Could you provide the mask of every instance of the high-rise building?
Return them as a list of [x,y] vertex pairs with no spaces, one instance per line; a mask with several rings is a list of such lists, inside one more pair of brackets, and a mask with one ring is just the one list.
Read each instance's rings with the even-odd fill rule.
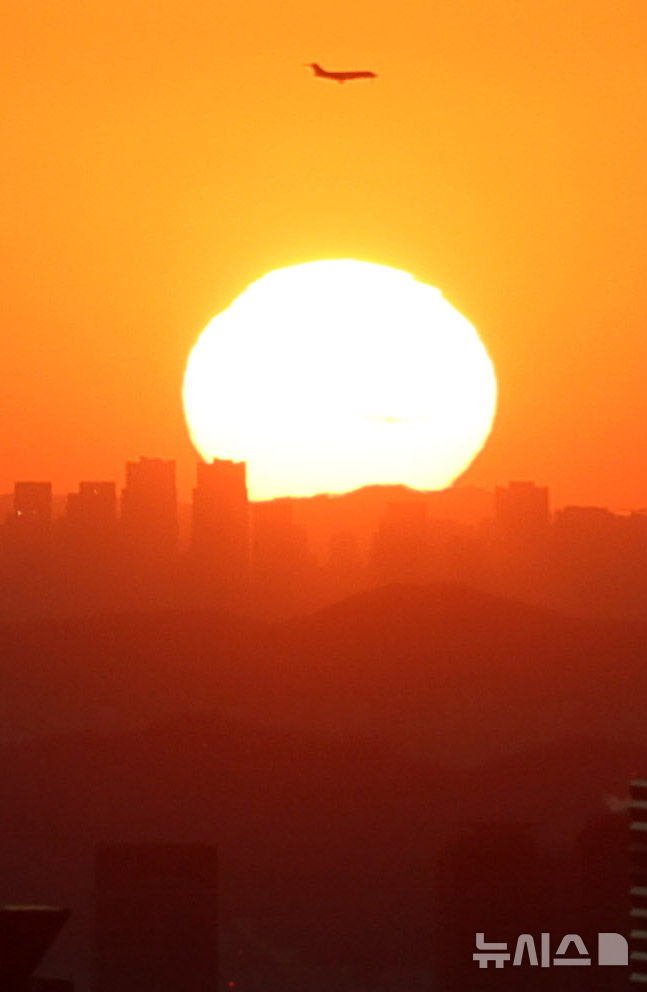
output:
[[66,992],[73,992],[72,982],[32,978],[33,974],[70,914],[68,909],[46,906],[0,906],[0,987],[3,992]]
[[252,507],[252,553],[255,579],[261,584],[271,584],[281,580],[281,575],[287,581],[301,573],[310,563],[306,531],[294,522],[294,506],[290,499],[276,499],[268,501],[254,503]]
[[144,557],[150,560],[169,558],[177,553],[178,527],[175,462],[158,458],[141,458],[136,462],[129,462],[126,466],[126,485],[122,493],[121,512],[122,531],[127,550],[131,551],[134,557]]
[[528,596],[541,600],[550,584],[550,529],[549,492],[547,487],[537,485],[533,482],[510,482],[507,486],[495,488],[495,514],[491,536],[493,540],[488,543],[490,559],[490,590],[505,595]]
[[634,609],[641,618],[644,613],[644,595],[641,576],[642,556],[629,538],[627,519],[606,508],[597,506],[566,506],[555,514],[553,530],[554,578],[553,587],[558,595],[560,608],[565,612],[592,613],[599,615],[630,615]]
[[83,527],[109,527],[116,521],[117,512],[116,491],[115,482],[80,482],[78,493],[72,493],[67,496],[66,514],[69,520]]
[[256,602],[270,615],[284,615],[309,603],[312,593],[314,565],[305,528],[294,521],[294,503],[291,499],[281,498],[273,500],[253,503],[251,508],[252,528],[252,570]]
[[[441,992],[454,992],[496,990],[502,988],[502,970],[497,968],[479,969],[472,955],[476,950],[476,934],[485,933],[485,940],[505,942],[513,952],[519,932],[540,934],[551,920],[555,923],[554,907],[550,900],[550,858],[537,843],[530,824],[500,821],[479,823],[455,831],[439,855],[434,876],[435,927],[432,937],[435,963],[433,987]],[[540,969],[510,968],[503,972],[503,988],[523,991],[545,987],[545,978]]]
[[75,549],[92,551],[95,547],[100,546],[107,541],[114,542],[117,524],[117,508],[116,487],[114,482],[80,482],[78,493],[71,493],[67,496],[65,517],[66,533],[69,542]]
[[12,553],[19,557],[24,554],[42,556],[48,548],[51,537],[52,515],[52,487],[50,482],[16,482],[14,490],[12,511],[7,518],[5,526],[6,545]]
[[647,985],[647,779],[633,779],[630,784],[630,928],[629,937],[630,981],[635,984]]
[[57,566],[61,580],[57,585],[57,601],[63,609],[79,609],[85,612],[108,609],[118,609],[122,606],[119,596],[122,588],[118,531],[116,486],[114,482],[80,482],[78,492],[68,494],[64,516],[56,522],[56,536]]
[[249,507],[247,495],[245,462],[214,460],[211,464],[199,463],[197,467],[197,485],[193,492],[191,554],[195,575],[202,588],[224,596],[241,591],[246,585],[249,575]]
[[96,894],[96,992],[166,992],[177,989],[183,992],[216,992],[218,976],[217,849],[208,845],[151,843],[106,845],[97,848],[95,862]]
[[619,525],[623,519],[607,508],[595,506],[567,506],[557,511],[555,518],[555,532],[560,543],[569,543],[572,548],[584,548],[590,546],[596,546],[602,543],[612,543],[620,529]]
[[510,482],[507,487],[495,487],[495,523],[499,537],[509,542],[523,544],[546,540],[550,520],[549,511],[549,488],[525,482]]
[[50,482],[16,482],[14,489],[14,515],[20,519],[44,525],[50,525],[52,517],[52,487]]
[[423,582],[429,579],[430,567],[430,531],[427,503],[420,499],[394,501],[388,503],[375,535],[372,550],[372,562],[374,571],[381,582]]

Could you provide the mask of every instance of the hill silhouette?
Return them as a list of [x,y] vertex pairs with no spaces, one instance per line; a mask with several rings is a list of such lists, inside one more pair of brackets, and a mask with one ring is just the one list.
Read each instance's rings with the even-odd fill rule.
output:
[[177,714],[219,711],[258,724],[378,738],[410,754],[452,762],[469,761],[568,733],[588,733],[621,740],[647,741],[640,699],[647,690],[646,625],[575,619],[457,586],[391,586],[367,592],[306,617],[274,624],[210,613],[173,613],[27,622],[0,627],[0,650],[4,705],[1,739],[75,730],[118,730]]

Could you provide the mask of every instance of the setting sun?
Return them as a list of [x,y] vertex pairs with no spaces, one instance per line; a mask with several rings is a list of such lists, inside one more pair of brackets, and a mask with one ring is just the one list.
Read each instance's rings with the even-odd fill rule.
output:
[[259,500],[286,495],[305,496],[323,492],[340,493],[370,484],[404,484],[421,489],[442,489],[463,472],[481,448],[490,432],[496,406],[496,379],[492,363],[473,326],[446,301],[439,290],[422,283],[404,271],[349,259],[311,262],[274,271],[257,280],[207,326],[191,352],[184,377],[183,398],[191,439],[204,459],[222,458],[247,461],[250,498]]

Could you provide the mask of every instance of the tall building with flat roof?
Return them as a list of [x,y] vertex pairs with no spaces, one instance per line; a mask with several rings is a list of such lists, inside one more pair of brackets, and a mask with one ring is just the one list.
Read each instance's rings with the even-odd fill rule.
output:
[[629,941],[630,983],[647,985],[647,779],[633,779],[630,784],[630,924]]
[[108,541],[113,548],[117,529],[117,505],[116,486],[114,482],[80,482],[78,492],[68,494],[64,521],[66,538],[69,547],[76,552],[99,552]]
[[495,492],[495,514],[492,534],[493,540],[488,546],[490,558],[490,589],[500,595],[527,596],[542,599],[550,585],[551,522],[549,506],[549,489],[529,481],[514,481],[505,486],[497,486]]
[[79,483],[78,493],[70,493],[67,498],[66,509],[66,515],[69,520],[80,526],[87,527],[106,527],[111,526],[115,523],[117,516],[116,486],[114,482],[108,481],[87,481]]
[[96,992],[217,992],[218,967],[217,856],[216,847],[198,844],[107,844],[96,849],[95,858],[96,906]]
[[519,482],[510,482],[507,487],[497,486],[495,492],[495,520],[499,536],[508,541],[521,543],[545,540],[550,522],[549,509],[549,491],[547,487],[537,486],[534,482],[523,481]]
[[49,525],[52,519],[52,487],[51,482],[16,482],[14,488],[14,506],[13,511],[15,516],[22,519]]
[[423,582],[429,579],[430,565],[430,531],[428,507],[424,499],[408,499],[388,502],[374,537],[371,556],[374,572],[381,582]]
[[314,574],[314,562],[308,543],[308,537],[305,528],[294,521],[294,502],[286,497],[273,500],[253,503],[251,508],[252,530],[252,572],[256,601],[268,610],[268,615],[280,615],[308,602]]
[[195,580],[204,592],[229,599],[244,590],[249,580],[250,539],[249,534],[249,506],[247,492],[245,463],[217,459],[210,463],[197,463],[197,484],[193,492],[192,515],[191,555]]
[[56,522],[55,541],[58,571],[60,578],[59,599],[65,608],[91,613],[97,610],[119,609],[122,576],[117,511],[117,495],[115,483],[110,481],[82,481],[76,492],[67,495],[64,517]]
[[129,462],[126,466],[126,485],[122,493],[121,510],[122,533],[128,549],[136,555],[146,556],[150,559],[169,557],[177,552],[178,527],[175,461],[142,457],[136,462]]
[[37,482],[25,481],[15,483],[14,489],[12,510],[5,522],[5,545],[11,554],[17,558],[26,557],[41,557],[48,551],[51,538],[52,518],[52,486],[50,482]]
[[47,992],[72,992],[72,983],[33,979],[33,974],[69,916],[69,910],[57,907],[43,906],[0,906],[0,987],[3,992],[32,992],[37,989]]

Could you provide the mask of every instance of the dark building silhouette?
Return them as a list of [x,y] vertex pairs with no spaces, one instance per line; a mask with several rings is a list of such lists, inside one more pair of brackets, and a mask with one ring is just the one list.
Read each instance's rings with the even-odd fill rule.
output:
[[11,510],[6,519],[0,535],[2,554],[0,561],[0,609],[11,615],[23,616],[32,613],[48,612],[54,604],[56,581],[56,563],[53,552],[52,513],[52,488],[50,482],[16,482],[14,491]]
[[314,578],[314,563],[309,549],[306,530],[294,522],[294,504],[288,499],[277,499],[272,501],[253,503],[251,507],[252,535],[252,567],[253,589],[257,605],[271,613],[281,613],[305,602],[309,602]]
[[380,522],[371,548],[371,569],[374,580],[381,584],[396,582],[423,584],[435,581],[477,582],[481,577],[482,566],[479,560],[475,530],[472,525],[448,518],[435,517],[432,513],[433,504],[426,494],[424,500],[420,496],[388,503]]
[[165,608],[177,603],[178,559],[178,518],[175,471],[175,462],[158,458],[140,458],[138,462],[126,463],[126,485],[122,493],[121,510],[121,548],[122,570],[120,585],[125,605],[129,608]]
[[486,941],[506,942],[510,954],[514,953],[516,940],[520,933],[542,933],[560,925],[550,901],[552,874],[549,858],[538,846],[527,823],[494,822],[474,825],[453,837],[447,844],[437,861],[435,877],[436,907],[434,987],[443,992],[464,992],[468,989],[509,988],[523,990],[542,986],[546,979],[539,969],[509,968],[479,968],[473,958],[476,934],[484,932]]
[[136,462],[129,462],[126,466],[126,485],[122,493],[121,518],[124,535],[129,543],[153,551],[175,551],[177,546],[177,502],[175,472],[175,461],[142,457]]
[[178,528],[175,461],[158,458],[140,458],[138,462],[129,462],[126,466],[126,485],[122,493],[121,510],[122,532],[127,548],[144,557],[163,558],[174,556],[177,551]]
[[218,974],[217,854],[215,847],[206,845],[150,843],[105,845],[97,848],[95,862],[96,896],[96,992],[217,992]]
[[199,463],[197,467],[197,485],[193,492],[191,549],[190,556],[196,590],[199,595],[227,602],[238,601],[245,590],[249,580],[250,539],[249,534],[249,507],[247,495],[245,462],[214,460],[211,464]]
[[[570,925],[583,939],[587,948],[595,955],[599,933],[627,934],[629,860],[627,845],[627,811],[608,809],[590,819],[577,836],[574,848],[573,897],[573,910],[570,916]],[[627,967],[617,967],[612,969],[598,969],[597,982],[610,992],[627,988]],[[591,982],[592,989],[598,986]]]
[[554,589],[565,608],[578,613],[596,612],[613,614],[624,602],[628,608],[636,608],[636,593],[645,593],[644,582],[632,589],[637,575],[636,567],[640,557],[638,546],[631,546],[630,529],[626,519],[603,507],[591,506],[568,506],[556,512],[553,531]]
[[520,548],[546,541],[550,521],[549,506],[549,491],[547,487],[538,486],[533,482],[509,482],[507,487],[495,487],[495,521],[498,537],[510,544]]
[[594,506],[567,506],[556,512],[554,523],[555,544],[558,549],[582,562],[587,567],[600,563],[608,558],[609,553],[617,542],[620,532],[619,526],[621,518],[606,508]]
[[80,544],[92,546],[97,540],[101,540],[106,534],[114,538],[117,520],[117,503],[115,482],[81,482],[77,493],[68,494],[66,506],[66,518],[70,532]]
[[577,837],[575,847],[578,882],[577,889],[581,927],[591,933],[598,931],[625,933],[628,906],[627,887],[629,868],[627,845],[627,812],[607,810],[588,821]]
[[429,579],[431,570],[431,551],[429,517],[427,504],[421,498],[389,502],[376,532],[371,553],[371,565],[376,578],[380,583],[399,582],[423,582]]
[[59,980],[35,979],[33,974],[70,914],[68,910],[56,907],[40,906],[0,906],[0,989],[4,992],[72,992],[73,986],[71,982]]
[[60,546],[63,553],[72,559],[81,560],[96,567],[104,566],[106,559],[115,556],[117,541],[117,503],[116,486],[114,482],[81,482],[78,491],[67,495],[64,517],[60,522]]
[[59,602],[67,608],[90,612],[118,607],[120,549],[118,538],[117,498],[115,482],[105,481],[86,481],[79,484],[78,492],[68,494],[63,517],[55,522],[55,549],[62,582],[59,591]]
[[551,521],[549,509],[549,492],[547,487],[539,486],[530,481],[522,481],[495,488],[495,514],[490,534],[491,580],[493,591],[505,595],[523,595],[541,600],[549,585],[549,546]]
[[44,526],[50,526],[52,517],[52,487],[50,482],[16,482],[14,490],[14,514],[16,518]]
[[328,554],[325,564],[323,576],[327,590],[334,598],[342,598],[356,592],[364,586],[366,581],[366,572],[356,537],[350,530],[332,533],[329,541]]
[[629,844],[630,866],[630,922],[629,939],[630,961],[630,979],[633,984],[647,984],[647,779],[633,779],[630,785],[630,839]]
[[5,525],[7,545],[11,554],[19,556],[41,555],[47,551],[51,537],[52,515],[52,487],[50,482],[17,482],[14,487],[13,506]]
[[316,598],[312,608],[322,607],[327,604],[331,604],[352,596],[369,587],[371,583],[366,563],[356,534],[350,530],[330,532],[326,545],[320,552],[321,560],[317,569]]
[[250,504],[246,495],[246,464],[222,459],[199,465],[192,503],[177,505],[174,461],[144,457],[128,464],[119,514],[115,484],[108,481],[85,481],[63,502],[47,482],[17,482],[13,494],[0,494],[0,618],[192,607],[221,608],[268,617],[284,617],[310,611],[365,589],[391,583],[456,583],[579,616],[641,621],[647,609],[647,511],[615,512],[597,506],[568,506],[550,513],[548,488],[528,481],[499,486],[494,494],[459,486],[440,492],[419,492],[403,486],[370,486],[345,495],[282,499]]

